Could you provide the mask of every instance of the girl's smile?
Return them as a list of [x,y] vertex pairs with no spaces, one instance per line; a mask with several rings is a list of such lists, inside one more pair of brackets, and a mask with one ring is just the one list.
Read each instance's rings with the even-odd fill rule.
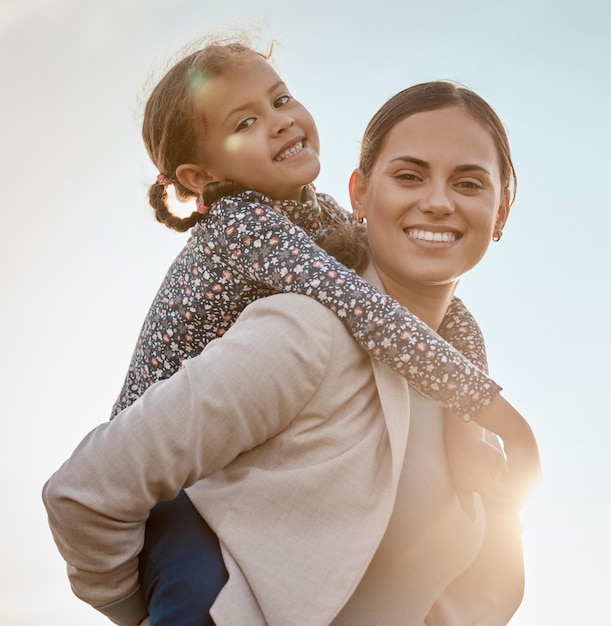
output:
[[299,140],[290,147],[281,151],[281,152],[274,160],[279,162],[287,159],[299,153],[303,150],[304,146],[304,140]]

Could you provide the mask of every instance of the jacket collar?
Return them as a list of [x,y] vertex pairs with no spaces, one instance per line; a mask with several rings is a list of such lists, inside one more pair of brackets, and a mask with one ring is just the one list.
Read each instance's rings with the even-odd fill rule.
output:
[[[387,366],[371,357],[373,371],[386,424],[388,429],[392,460],[392,471],[395,485],[397,484],[403,464],[410,422],[409,386],[406,380]],[[371,262],[361,276],[383,293],[386,293],[384,286]]]

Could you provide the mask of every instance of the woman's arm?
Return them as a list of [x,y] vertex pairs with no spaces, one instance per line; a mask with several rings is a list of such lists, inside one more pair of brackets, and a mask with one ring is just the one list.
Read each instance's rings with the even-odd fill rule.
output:
[[115,605],[131,597],[133,603],[139,600],[137,562],[149,510],[159,501],[171,499],[183,488],[223,467],[242,452],[257,446],[284,428],[311,398],[323,377],[333,343],[331,319],[313,302],[305,298],[294,301],[284,297],[263,299],[252,305],[222,339],[211,343],[201,355],[185,362],[184,367],[171,378],[150,387],[142,397],[113,420],[94,429],[44,487],[43,496],[54,538],[66,563],[75,594],[98,609],[106,607],[117,623],[136,623],[120,620],[129,607]]

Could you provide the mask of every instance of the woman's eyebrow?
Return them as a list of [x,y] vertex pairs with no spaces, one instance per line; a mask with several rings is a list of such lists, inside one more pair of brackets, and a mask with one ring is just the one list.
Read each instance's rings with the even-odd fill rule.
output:
[[403,155],[395,158],[391,160],[391,162],[398,161],[413,164],[423,168],[430,169],[430,164],[424,160],[413,157],[407,155]]
[[[430,169],[430,163],[424,160],[407,155],[403,155],[392,159],[391,163],[397,161],[401,162],[410,163],[425,169]],[[473,171],[480,171],[485,173],[491,175],[490,171],[478,164],[466,163],[468,164],[462,164],[455,167],[454,171],[458,172]]]
[[455,171],[457,172],[472,171],[474,170],[483,172],[491,176],[491,172],[482,166],[475,164],[465,164],[463,165],[456,166]]

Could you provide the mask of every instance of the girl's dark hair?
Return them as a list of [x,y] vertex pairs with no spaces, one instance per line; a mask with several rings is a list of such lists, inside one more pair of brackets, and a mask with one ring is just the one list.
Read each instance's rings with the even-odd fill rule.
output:
[[458,107],[489,131],[494,141],[498,153],[502,190],[510,199],[510,204],[514,202],[517,184],[517,177],[512,161],[508,139],[503,123],[495,112],[485,100],[472,91],[449,81],[433,81],[412,86],[400,92],[388,100],[378,111],[367,126],[362,142],[359,167],[365,177],[369,175],[386,137],[396,124],[414,114],[450,107]]

